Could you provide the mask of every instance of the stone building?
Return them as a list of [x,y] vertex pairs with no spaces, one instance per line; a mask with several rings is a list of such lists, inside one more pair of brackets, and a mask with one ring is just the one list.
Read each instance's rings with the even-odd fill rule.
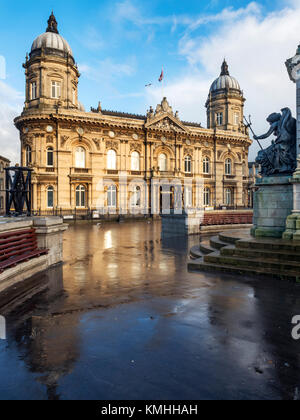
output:
[[4,215],[6,211],[5,205],[6,201],[5,192],[5,183],[6,177],[5,172],[5,168],[10,166],[10,161],[6,158],[2,156],[0,156],[0,215]]
[[[80,75],[70,46],[58,32],[56,18],[51,14],[46,32],[36,38],[24,65],[26,80],[26,98],[23,113],[14,121],[21,138],[21,164],[33,167],[33,209],[43,212],[59,209],[66,212],[77,210],[125,211],[132,207],[138,214],[140,208],[150,209],[152,202],[157,210],[161,204],[164,191],[158,182],[163,179],[188,184],[183,193],[183,201],[187,207],[248,206],[248,151],[251,141],[243,121],[244,96],[237,80],[230,76],[227,63],[223,62],[221,73],[211,86],[207,102],[207,128],[203,128],[200,124],[181,121],[177,112],[173,110],[165,97],[155,109],[151,108],[145,116],[103,110],[100,103],[96,109],[86,112],[78,99],[78,83]],[[204,183],[200,198],[196,191],[196,182],[200,178]],[[174,188],[170,187],[170,202],[174,204]],[[127,188],[122,188],[122,182],[127,184]],[[152,190],[150,185],[157,185]]]

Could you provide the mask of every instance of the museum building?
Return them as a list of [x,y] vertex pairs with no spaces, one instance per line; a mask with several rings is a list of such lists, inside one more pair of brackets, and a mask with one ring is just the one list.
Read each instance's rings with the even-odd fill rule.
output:
[[[15,124],[20,133],[21,147],[21,165],[33,168],[33,207],[36,212],[45,213],[59,210],[66,213],[76,211],[125,212],[133,209],[135,213],[150,211],[151,205],[160,210],[164,191],[160,184],[160,180],[168,180],[170,184],[170,203],[174,206],[174,184],[189,185],[182,189],[182,199],[185,207],[228,208],[243,208],[249,205],[248,151],[251,144],[248,131],[243,122],[245,98],[237,80],[230,75],[227,63],[223,62],[220,76],[212,83],[206,104],[207,112],[207,129],[200,124],[181,121],[178,112],[174,112],[165,97],[155,109],[150,108],[144,116],[103,110],[100,104],[87,113],[78,99],[78,83],[80,74],[69,44],[58,32],[56,19],[53,14],[49,17],[47,31],[35,39],[23,65],[26,79],[26,93],[25,104],[22,114],[15,119]],[[196,194],[196,183],[200,178],[203,183],[201,194]],[[120,194],[122,180],[126,180],[127,188]]]

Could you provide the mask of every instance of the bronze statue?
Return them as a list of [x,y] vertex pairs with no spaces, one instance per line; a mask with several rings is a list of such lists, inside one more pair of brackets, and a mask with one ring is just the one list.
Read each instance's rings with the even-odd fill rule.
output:
[[270,129],[266,134],[259,136],[254,135],[255,140],[265,139],[269,137],[273,134],[277,137],[272,141],[272,145],[266,149],[259,152],[256,160],[261,166],[261,175],[265,176],[284,175],[292,175],[297,166],[296,139],[296,119],[292,117],[291,109],[287,108],[282,108],[281,113],[272,113],[267,119],[270,125]]

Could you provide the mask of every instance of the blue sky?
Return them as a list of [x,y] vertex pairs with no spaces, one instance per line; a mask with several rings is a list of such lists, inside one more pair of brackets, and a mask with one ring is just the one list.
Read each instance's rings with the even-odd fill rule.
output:
[[[79,95],[87,110],[101,101],[104,108],[136,113],[145,113],[150,105],[156,106],[163,93],[157,81],[163,65],[165,72],[165,93],[174,109],[178,110],[182,119],[206,124],[204,105],[210,85],[219,74],[222,60],[226,56],[232,75],[238,79],[248,100],[246,112],[251,113],[258,132],[267,129],[265,119],[269,113],[280,110],[284,106],[296,107],[294,87],[288,79],[284,64],[285,60],[294,54],[300,39],[300,0],[262,1],[253,2],[238,0],[232,1],[228,0],[194,1],[164,0],[138,1],[134,0],[104,1],[79,1],[75,0],[53,1],[0,1],[1,24],[0,29],[0,54],[6,59],[6,79],[0,81],[0,145],[5,153],[16,159],[19,152],[16,132],[10,120],[22,110],[24,86],[24,74],[22,65],[34,39],[46,29],[48,16],[53,9],[58,22],[60,34],[69,42],[82,74],[79,87]],[[153,87],[145,88],[146,83],[153,83]],[[257,151],[253,146],[252,158]]]

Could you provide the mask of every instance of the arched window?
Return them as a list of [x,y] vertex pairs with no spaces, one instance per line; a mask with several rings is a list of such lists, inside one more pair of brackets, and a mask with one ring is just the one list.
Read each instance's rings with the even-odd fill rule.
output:
[[226,188],[225,191],[225,203],[228,207],[229,206],[233,205],[233,193],[231,188]]
[[82,185],[78,185],[76,189],[76,207],[86,207],[86,188]]
[[209,188],[205,188],[204,190],[203,203],[205,207],[210,206],[211,202],[211,193]]
[[134,171],[140,171],[140,154],[138,152],[134,151],[131,156],[131,170]]
[[162,172],[167,171],[167,158],[166,154],[160,154],[159,157],[158,162],[159,170]]
[[54,165],[54,152],[52,147],[51,147],[47,149],[47,166],[51,166],[50,167]]
[[47,188],[47,207],[49,208],[53,208],[54,206],[54,188],[51,186]]
[[107,169],[110,170],[116,170],[117,168],[117,155],[115,151],[116,150],[109,150],[107,153]]
[[78,168],[85,168],[86,166],[86,152],[84,148],[82,147],[78,147],[76,148],[75,157],[75,167]]
[[185,159],[185,173],[189,173],[189,175],[192,171],[192,160],[191,156],[186,156]]
[[113,208],[117,207],[117,190],[115,185],[113,185],[109,187],[107,191],[107,203],[108,207]]
[[210,159],[207,157],[206,156],[203,160],[203,174],[210,174]]
[[26,162],[26,166],[30,165],[32,162],[32,150],[30,146],[26,146],[25,153],[26,154],[25,158]]
[[225,175],[232,175],[232,160],[228,158],[227,160],[226,158],[225,165]]

